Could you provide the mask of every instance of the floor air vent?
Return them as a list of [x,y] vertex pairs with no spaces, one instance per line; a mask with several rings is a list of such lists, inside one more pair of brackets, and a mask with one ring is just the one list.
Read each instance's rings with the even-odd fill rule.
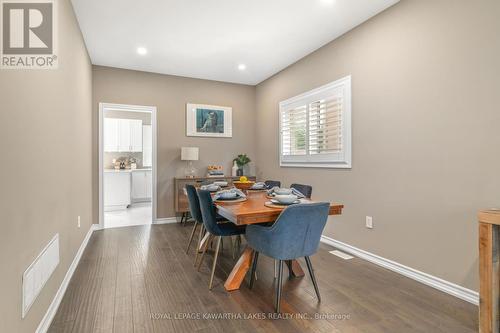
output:
[[24,318],[33,303],[59,263],[59,237],[57,233],[46,247],[42,251],[30,266],[26,270],[23,275],[22,288],[22,318]]

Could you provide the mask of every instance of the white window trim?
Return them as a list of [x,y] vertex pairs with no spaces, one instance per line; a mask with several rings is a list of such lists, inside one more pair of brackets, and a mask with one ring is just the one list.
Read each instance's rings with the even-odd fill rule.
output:
[[[296,167],[319,168],[332,168],[347,169],[352,168],[352,129],[351,108],[352,104],[351,97],[351,75],[348,76],[322,86],[286,100],[279,103],[279,110],[278,114],[279,122],[279,155],[280,167]],[[282,153],[282,130],[281,115],[282,111],[285,107],[289,107],[295,103],[302,104],[309,99],[316,98],[322,94],[338,87],[343,86],[347,87],[344,98],[345,102],[343,116],[342,136],[343,140],[344,158],[342,161],[327,161],[323,162],[317,161],[284,161]],[[310,156],[307,154],[305,159]]]

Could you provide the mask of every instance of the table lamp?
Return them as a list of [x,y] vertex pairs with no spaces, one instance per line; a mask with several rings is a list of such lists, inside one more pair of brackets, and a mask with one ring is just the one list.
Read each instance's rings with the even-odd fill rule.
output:
[[194,168],[192,160],[193,161],[197,161],[199,158],[199,148],[197,147],[182,147],[181,150],[181,160],[186,161],[188,162],[185,171],[185,176],[189,178],[194,178],[196,173],[196,169]]

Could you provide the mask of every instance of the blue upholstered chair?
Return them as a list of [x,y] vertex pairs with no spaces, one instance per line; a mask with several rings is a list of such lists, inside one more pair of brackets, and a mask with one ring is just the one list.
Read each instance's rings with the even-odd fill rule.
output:
[[281,187],[281,182],[279,181],[270,180],[266,180],[265,183],[266,187],[270,189],[276,187]]
[[[200,208],[199,198],[198,197],[196,188],[192,185],[187,184],[186,189],[189,206],[189,210],[191,215],[194,220],[194,224],[189,240],[186,251],[187,254],[188,252],[197,228],[200,227],[200,229],[197,249],[199,248],[202,237],[204,233],[204,229],[202,216]],[[195,265],[197,260],[198,254],[198,250],[196,250]]]
[[300,184],[293,183],[295,184],[291,184],[290,188],[294,188],[299,191],[307,198],[311,198],[312,192],[312,186],[308,185]]
[[301,257],[305,257],[308,269],[319,301],[321,300],[319,291],[312,266],[309,256],[313,255],[317,251],[319,244],[321,235],[327,221],[329,213],[329,203],[314,203],[310,204],[300,204],[287,207],[280,215],[274,224],[270,227],[258,225],[251,225],[247,226],[245,237],[249,246],[255,251],[252,266],[250,282],[250,289],[253,285],[259,252],[278,261],[278,281],[276,291],[276,299],[275,304],[276,312],[280,312],[280,304],[282,284],[283,266],[283,262],[292,260]]
[[217,223],[217,216],[216,209],[209,191],[199,190],[198,195],[204,226],[210,235],[205,244],[198,267],[198,271],[200,268],[209,243],[214,240],[216,240],[215,256],[214,258],[209,285],[209,289],[212,289],[213,279],[222,237],[240,235],[245,233],[245,227],[239,227],[232,223]]

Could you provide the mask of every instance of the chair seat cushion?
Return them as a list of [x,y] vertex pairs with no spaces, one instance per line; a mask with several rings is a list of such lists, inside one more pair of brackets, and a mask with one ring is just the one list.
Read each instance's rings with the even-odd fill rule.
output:
[[221,235],[219,236],[228,236],[245,234],[246,226],[237,226],[234,224],[230,222],[226,223],[222,223],[218,225],[221,231]]
[[227,220],[227,219],[219,215],[216,216],[216,221],[219,222],[226,222]]

